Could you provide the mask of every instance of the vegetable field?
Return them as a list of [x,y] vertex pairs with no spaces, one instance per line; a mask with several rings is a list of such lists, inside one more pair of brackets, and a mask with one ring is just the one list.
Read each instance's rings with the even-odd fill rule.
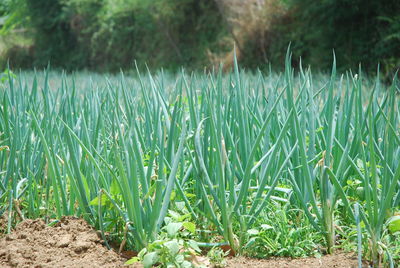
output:
[[7,219],[6,233],[18,222],[26,218],[44,218],[50,225],[66,214],[82,217],[99,230],[108,245],[117,243],[122,248],[140,252],[129,263],[140,261],[146,266],[160,263],[174,267],[190,267],[189,256],[207,251],[210,259],[221,266],[226,253],[220,248],[229,249],[230,253],[258,257],[281,256],[298,257],[333,254],[338,251],[350,250],[373,266],[394,265],[400,260],[400,136],[399,83],[395,79],[391,85],[381,83],[379,77],[365,78],[361,72],[338,74],[334,64],[330,75],[312,75],[310,70],[303,69],[295,73],[289,66],[280,74],[245,73],[235,64],[234,70],[226,75],[218,72],[189,74],[182,71],[175,75],[161,72],[154,74],[146,73],[122,74],[109,77],[79,73],[72,75],[48,71],[38,72],[4,73],[0,87],[0,214]]

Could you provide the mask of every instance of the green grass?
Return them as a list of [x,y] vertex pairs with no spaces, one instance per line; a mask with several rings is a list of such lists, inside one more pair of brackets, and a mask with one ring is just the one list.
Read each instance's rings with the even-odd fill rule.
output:
[[228,244],[233,251],[240,254],[294,256],[315,255],[325,251],[331,254],[337,248],[346,248],[359,251],[376,266],[381,262],[394,263],[397,259],[400,220],[392,217],[399,212],[400,147],[398,81],[394,80],[392,85],[381,84],[379,79],[364,79],[361,73],[336,74],[335,62],[331,74],[312,76],[310,69],[296,72],[288,66],[283,74],[253,74],[240,72],[237,65],[232,73],[187,74],[183,71],[175,76],[167,73],[122,75],[108,77],[83,73],[71,75],[51,72],[23,72],[4,80],[0,87],[0,213],[9,215],[9,228],[22,218],[43,217],[48,220],[66,215],[82,216],[99,229],[136,250],[152,247],[165,231],[174,212],[182,215],[176,219],[181,228],[197,229],[188,237],[202,245]]

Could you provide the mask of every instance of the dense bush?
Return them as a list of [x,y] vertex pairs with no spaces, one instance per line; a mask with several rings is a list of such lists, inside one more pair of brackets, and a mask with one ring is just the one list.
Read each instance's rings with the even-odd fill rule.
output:
[[[96,66],[103,70],[117,69],[121,67],[131,67],[134,60],[142,64],[146,63],[151,67],[159,67],[176,68],[182,65],[197,65],[204,62],[205,49],[213,44],[221,30],[218,26],[221,24],[219,16],[213,16],[213,20],[206,18],[216,12],[213,1],[200,1],[187,0],[171,1],[159,0],[157,1],[120,1],[121,3],[110,1],[98,8],[97,17],[93,18],[92,8],[85,7],[88,1],[81,1],[70,6],[73,13],[72,18],[81,20],[81,25],[77,33],[83,44],[89,44],[88,50],[90,51],[89,65],[92,67]],[[204,23],[208,20],[213,23]]]
[[35,51],[35,65],[44,66],[49,62],[53,65],[58,66],[62,66],[67,68],[80,67],[84,65],[84,63],[81,59],[82,55],[79,53],[79,48],[77,38],[73,33],[69,22],[64,12],[64,7],[61,1],[33,0],[26,0],[31,24],[35,31],[34,37]]
[[[283,16],[278,17],[268,30],[268,51],[270,63],[282,64],[285,54],[285,47],[291,42],[291,46],[295,59],[302,57],[303,63],[327,70],[331,67],[334,49],[339,67],[357,69],[360,62],[365,70],[375,71],[380,62],[383,72],[390,77],[400,65],[400,1],[394,0],[381,1],[377,0],[366,1],[358,0],[325,0],[316,2],[311,0],[291,0],[282,5],[286,10]],[[250,50],[251,53],[257,53],[258,50]]]
[[[11,57],[11,63],[32,62],[34,66],[41,67],[45,66],[50,62],[54,66],[70,69],[87,68],[102,71],[116,71],[120,68],[131,68],[135,59],[142,68],[145,63],[152,68],[163,67],[173,69],[183,66],[195,68],[211,65],[218,61],[231,62],[233,53],[226,54],[227,50],[232,50],[233,40],[239,41],[241,65],[250,69],[267,67],[269,64],[282,66],[287,46],[290,42],[295,60],[294,65],[298,65],[300,56],[304,64],[327,71],[332,62],[332,50],[336,53],[338,65],[341,69],[357,68],[360,62],[364,70],[375,71],[379,62],[383,75],[390,77],[400,64],[400,2],[396,0],[372,0],[368,1],[330,0],[316,1],[308,0],[266,0],[257,2],[263,4],[264,11],[258,12],[258,18],[248,20],[250,15],[254,16],[253,12],[245,13],[246,9],[252,10],[251,1],[245,3],[241,1],[207,0],[201,1],[189,0],[53,0],[8,0],[0,3],[0,16],[8,15],[6,24],[1,31],[21,25],[32,34],[33,48],[21,47],[23,52],[20,57],[15,56],[15,49],[2,58]],[[229,17],[220,10],[223,4],[235,13]],[[34,51],[33,55],[28,51]]]
[[[26,4],[23,16],[29,16],[29,22],[25,26],[33,29],[35,53],[34,66],[45,66],[50,62],[54,66],[70,69],[88,68],[104,71],[112,71],[132,67],[135,59],[142,64],[146,63],[151,67],[158,67],[177,68],[182,65],[190,65],[194,66],[206,64],[205,50],[218,40],[217,36],[223,32],[222,22],[214,1],[177,0],[173,1],[161,0],[152,1],[122,0],[115,1],[85,0],[18,0]],[[16,13],[20,6],[11,12]]]
[[321,1],[321,5],[315,5],[313,1],[307,0],[296,0],[299,11],[297,15],[298,25],[301,26],[298,32],[302,38],[299,38],[303,44],[297,46],[301,55],[308,55],[311,63],[321,64],[325,67],[330,67],[330,62],[325,60],[330,50],[335,49],[339,62],[350,67],[357,68],[358,63],[362,62],[363,66],[368,69],[375,69],[378,62],[383,60],[382,64],[391,59],[400,57],[400,39],[392,39],[389,43],[387,37],[391,34],[389,29],[392,23],[400,24],[400,21],[394,22],[387,21],[398,16],[400,9],[400,2],[396,0],[383,1],[377,0],[373,1],[351,0],[329,0]]

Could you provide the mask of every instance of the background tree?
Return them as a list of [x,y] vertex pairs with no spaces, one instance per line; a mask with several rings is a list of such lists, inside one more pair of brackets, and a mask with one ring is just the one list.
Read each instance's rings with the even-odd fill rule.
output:
[[[0,5],[1,27],[0,34],[15,41],[3,50],[0,40],[0,67],[5,66],[8,58],[13,67],[44,67],[50,62],[53,67],[72,69],[80,69],[85,68],[100,71],[117,71],[121,68],[131,68],[135,59],[142,68],[146,64],[152,68],[164,67],[172,70],[184,66],[190,69],[216,66],[223,62],[228,70],[233,60],[233,47],[235,42],[241,66],[251,69],[266,68],[271,65],[281,68],[288,43],[292,43],[294,66],[298,65],[300,56],[303,63],[324,70],[330,69],[332,59],[332,51],[335,51],[339,69],[357,68],[360,62],[364,70],[375,72],[378,63],[384,75],[390,77],[400,65],[400,2],[396,0],[371,0],[367,1],[355,0],[325,0],[317,2],[310,0],[254,0],[248,1],[206,0],[202,1],[190,0],[51,0],[5,0]],[[17,38],[17,31],[23,29],[28,37],[22,40]]]

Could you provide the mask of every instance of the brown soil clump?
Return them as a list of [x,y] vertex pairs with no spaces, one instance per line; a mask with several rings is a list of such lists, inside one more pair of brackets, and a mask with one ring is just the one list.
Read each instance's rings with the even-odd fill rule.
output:
[[[251,259],[242,257],[232,258],[228,259],[228,267],[233,268],[245,268],[249,267],[254,268],[254,267],[261,268],[270,268],[274,267],[285,268],[350,268],[354,268],[358,267],[357,259],[355,254],[349,253],[335,253],[337,254],[323,256],[320,258],[310,258],[312,257],[295,259],[285,258],[257,259]],[[369,267],[365,262],[362,267]]]
[[34,220],[26,220],[17,225],[16,229],[10,234],[5,236],[0,239],[0,267],[95,267],[119,267],[123,266],[126,259],[122,258],[115,252],[106,248],[102,245],[100,237],[97,232],[82,219],[70,217],[65,217],[53,227],[48,227],[43,220],[38,219]]

